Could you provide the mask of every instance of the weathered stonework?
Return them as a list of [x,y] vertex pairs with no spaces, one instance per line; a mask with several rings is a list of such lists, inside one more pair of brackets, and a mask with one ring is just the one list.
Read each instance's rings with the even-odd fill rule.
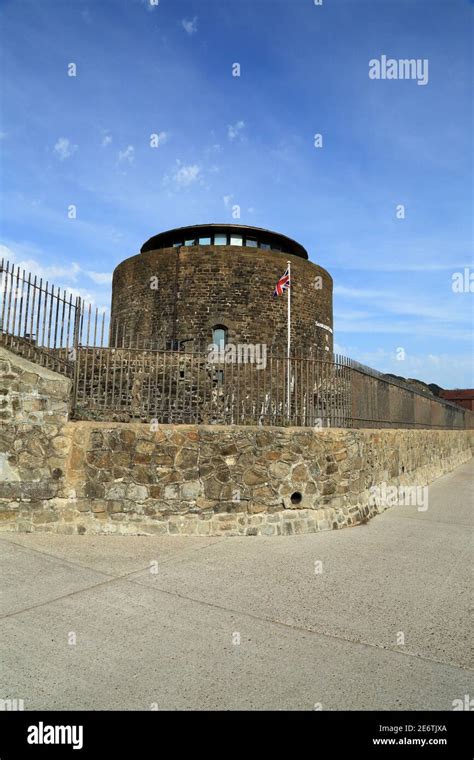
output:
[[[290,259],[293,273],[292,298],[293,310],[292,327],[292,346],[296,350],[332,352],[333,342],[332,279],[326,270],[305,259],[275,251],[229,246],[212,246],[208,245],[148,251],[125,260],[116,267],[113,277],[111,321],[117,320],[125,333],[140,336],[155,343],[164,341],[174,335],[178,340],[193,341],[204,349],[212,340],[212,327],[223,323],[228,329],[228,343],[265,344],[269,350],[285,355],[287,342],[287,318],[285,298],[273,298],[273,291],[277,281],[283,274]],[[151,279],[160,276],[158,289],[150,288]],[[187,297],[192,282],[192,298]],[[321,325],[331,328],[330,332]]]
[[68,422],[67,413],[70,380],[0,349],[0,413],[2,420],[1,446],[0,525],[3,530],[81,533],[228,535],[287,535],[343,528],[363,522],[383,509],[370,503],[370,488],[379,484],[423,486],[470,458],[472,431],[311,429],[246,426],[163,425],[154,430],[142,423],[94,422]]
[[80,513],[79,523],[84,531],[130,533],[176,533],[206,535],[285,535],[346,527],[363,521],[382,510],[369,504],[370,487],[377,484],[422,486],[471,457],[467,433],[447,431],[393,431],[302,430],[298,428],[276,428],[209,426],[161,426],[155,433],[142,424],[72,423],[68,427],[72,445],[68,468],[68,483],[71,487],[71,503]]
[[57,520],[56,512],[50,509],[51,504],[64,497],[66,462],[71,441],[64,431],[67,423],[71,381],[63,376],[32,363],[0,347],[0,417],[1,421],[0,444],[0,527],[14,527],[19,530],[29,530],[33,526]]

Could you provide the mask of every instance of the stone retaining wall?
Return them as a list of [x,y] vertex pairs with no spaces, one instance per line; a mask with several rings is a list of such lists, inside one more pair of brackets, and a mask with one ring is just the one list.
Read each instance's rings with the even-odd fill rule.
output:
[[231,426],[161,425],[154,430],[144,423],[67,422],[68,380],[0,349],[3,374],[0,384],[3,426],[1,445],[0,525],[4,530],[138,534],[175,533],[205,535],[285,535],[346,527],[363,522],[385,508],[371,499],[372,486],[423,486],[471,458],[471,431],[310,429]]
[[64,496],[66,462],[70,441],[64,432],[68,419],[68,415],[71,381],[61,375],[32,363],[0,347],[0,526],[22,530],[32,530],[37,524],[42,530],[49,514],[47,505]]

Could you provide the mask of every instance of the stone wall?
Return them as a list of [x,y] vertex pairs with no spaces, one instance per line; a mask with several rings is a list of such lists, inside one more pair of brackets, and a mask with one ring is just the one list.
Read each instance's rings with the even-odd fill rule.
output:
[[[292,295],[292,344],[294,349],[333,350],[332,333],[319,326],[325,325],[332,329],[333,321],[332,298],[332,279],[326,270],[304,259],[280,252],[234,246],[192,246],[149,251],[129,258],[117,266],[113,274],[111,322],[117,320],[128,333],[161,343],[175,335],[176,339],[194,342],[203,348],[212,342],[212,326],[223,324],[228,328],[229,343],[266,344],[269,349],[286,355],[287,329],[286,297],[274,298],[273,291],[278,280],[284,273],[290,259],[293,274]],[[151,289],[150,282],[153,277],[158,277],[158,289]],[[315,289],[316,277],[321,278],[321,289]],[[117,335],[120,344],[122,334],[120,329]],[[192,298],[188,296],[192,283]]]
[[67,423],[71,381],[61,375],[34,364],[0,347],[0,417],[1,421],[0,446],[0,525],[14,526],[20,530],[32,530],[37,524],[43,527],[50,519],[57,521],[57,512],[49,510],[49,505],[64,497],[66,463],[70,442],[69,433],[65,435],[65,427]]
[[1,446],[0,523],[3,530],[44,531],[63,533],[176,533],[206,535],[282,535],[340,528],[362,523],[385,507],[371,503],[371,486],[422,486],[471,458],[471,431],[411,430],[354,430],[202,425],[159,425],[156,430],[143,423],[66,421],[70,380],[0,349]]
[[276,535],[340,528],[359,523],[380,510],[369,505],[370,487],[381,483],[422,486],[471,457],[468,433],[448,431],[408,431],[302,430],[298,428],[275,428],[211,426],[161,426],[155,433],[143,424],[76,423],[69,427],[72,444],[68,470],[72,501],[79,513],[75,522],[84,532],[153,533]]

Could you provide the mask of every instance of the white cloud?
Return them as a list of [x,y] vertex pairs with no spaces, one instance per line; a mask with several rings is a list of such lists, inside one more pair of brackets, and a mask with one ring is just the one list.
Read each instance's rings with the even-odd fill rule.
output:
[[[341,269],[352,270],[369,270],[373,272],[424,272],[453,271],[469,265],[472,245],[470,241],[456,241],[428,236],[411,238],[402,246],[395,242],[374,237],[360,241],[355,245],[353,241],[336,244],[333,250],[333,259],[334,265]],[[366,257],[366,251],[370,248],[374,252],[372,256]]]
[[101,145],[102,144],[103,147],[106,147],[113,142],[111,135],[107,134],[103,137]]
[[227,209],[233,197],[234,196],[230,194],[228,195],[223,196],[223,200],[226,207]]
[[182,26],[189,36],[197,32],[197,17],[195,17],[191,20],[189,20],[183,19],[181,22]]
[[92,279],[95,283],[100,284],[110,284],[112,281],[112,273],[100,273],[88,270],[86,273],[90,279]]
[[0,244],[0,258],[4,258],[14,264],[22,270],[35,276],[51,282],[56,278],[61,278],[75,282],[78,274],[81,270],[80,266],[76,263],[72,262],[66,266],[46,266],[31,258],[22,259],[8,246]]
[[77,145],[72,144],[69,138],[60,137],[57,141],[54,147],[54,150],[61,160],[65,160],[71,156],[77,151],[78,147]]
[[346,308],[337,308],[337,319],[346,321],[360,319],[364,319],[373,317],[373,313],[369,311],[365,311],[356,309]]
[[42,252],[40,248],[32,243],[14,241],[10,242],[8,241],[3,244],[0,244],[0,256],[11,261],[16,261],[18,257],[41,256]]
[[234,125],[228,125],[227,135],[229,140],[232,141],[237,138],[242,130],[245,126],[244,121],[240,120]]
[[151,12],[158,8],[160,0],[141,0],[141,3],[145,6],[147,10]]
[[392,351],[381,347],[370,350],[361,349],[357,346],[345,346],[338,344],[334,344],[334,352],[353,358],[361,363],[385,373],[389,373],[406,378],[416,378],[428,383],[436,382],[444,388],[463,387],[470,385],[471,357],[461,354],[435,354],[411,353],[408,349],[403,360],[397,359],[397,349],[400,344],[394,341]]
[[[98,300],[103,298],[102,294],[98,295],[86,288],[77,287],[70,287],[69,285],[65,288],[66,292],[66,297],[69,301],[69,297],[72,296],[73,300],[77,297],[80,298],[87,308],[90,304],[93,308],[97,307],[100,314],[108,312],[109,308]],[[92,312],[92,319],[94,319],[94,312]]]
[[132,164],[134,160],[135,150],[133,146],[129,145],[124,151],[119,151],[118,155],[118,159],[119,163],[126,162]]
[[173,180],[177,187],[185,187],[190,185],[199,179],[200,179],[200,168],[197,164],[189,165],[181,165],[178,160],[178,167],[173,176]]
[[401,335],[405,334],[413,336],[415,334],[417,338],[428,337],[433,337],[451,340],[460,340],[472,341],[472,332],[470,329],[461,327],[460,328],[454,327],[449,324],[444,325],[436,323],[431,324],[422,322],[414,324],[413,320],[392,322],[388,321],[384,321],[377,317],[373,317],[367,320],[340,320],[335,316],[335,332],[339,335],[353,333],[363,334],[370,336],[376,333],[381,334]]
[[[98,285],[107,285],[111,283],[113,273],[100,273],[92,271],[84,270],[75,261],[65,266],[52,265],[48,266],[41,263],[33,258],[21,258],[33,252],[38,256],[44,255],[41,250],[27,243],[13,243],[9,245],[0,244],[0,260],[4,258],[21,270],[25,270],[26,278],[31,273],[33,281],[37,277],[37,283],[41,278],[43,283],[48,282],[50,286],[54,284],[56,293],[58,288],[63,291],[67,291],[67,298],[72,294],[73,299],[77,296],[87,303],[93,306],[99,305],[99,312],[108,311],[108,307],[99,304],[99,300],[104,300],[104,292],[94,293],[85,287],[81,287],[80,279],[87,277]],[[74,287],[70,284],[79,285]]]
[[334,293],[337,294],[344,295],[349,297],[366,299],[375,298],[385,295],[387,295],[387,291],[368,289],[356,288],[337,285],[334,288]]
[[349,299],[363,300],[365,308],[372,307],[379,320],[383,317],[384,313],[394,314],[400,316],[420,317],[433,320],[433,322],[448,322],[452,323],[465,321],[465,316],[454,300],[446,301],[445,306],[441,311],[436,301],[429,302],[419,294],[410,294],[404,295],[398,291],[368,289],[362,288],[355,288],[338,285],[333,290],[335,296],[343,296]]

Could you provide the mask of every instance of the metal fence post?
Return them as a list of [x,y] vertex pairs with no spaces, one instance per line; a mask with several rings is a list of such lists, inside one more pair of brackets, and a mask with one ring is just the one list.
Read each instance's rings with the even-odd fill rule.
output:
[[71,354],[68,358],[74,362],[73,375],[73,383],[71,405],[71,413],[74,414],[76,408],[79,379],[79,347],[81,328],[82,306],[81,298],[77,295],[75,305],[74,323],[73,334],[73,345]]

